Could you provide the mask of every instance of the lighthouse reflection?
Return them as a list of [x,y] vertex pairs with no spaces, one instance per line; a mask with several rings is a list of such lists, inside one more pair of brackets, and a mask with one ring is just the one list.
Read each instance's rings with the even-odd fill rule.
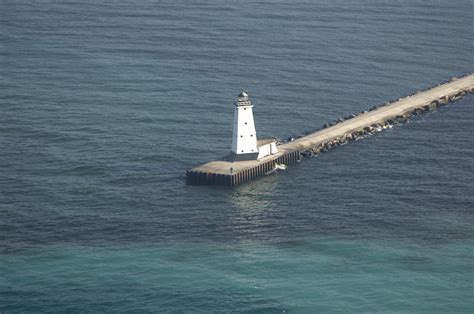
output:
[[259,180],[237,187],[230,196],[230,200],[233,207],[229,217],[232,221],[232,224],[237,237],[242,241],[246,241],[267,236],[275,227],[275,220],[278,220],[285,213],[278,213],[279,206],[275,202],[275,191],[279,184],[279,180],[278,176],[270,176]]

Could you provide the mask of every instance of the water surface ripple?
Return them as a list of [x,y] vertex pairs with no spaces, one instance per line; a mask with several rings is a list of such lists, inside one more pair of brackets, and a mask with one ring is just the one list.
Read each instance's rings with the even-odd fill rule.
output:
[[7,1],[0,2],[0,312],[224,312],[469,312],[473,312],[473,246],[474,100],[473,96],[372,137],[342,147],[293,167],[284,172],[235,188],[187,186],[183,177],[187,169],[225,154],[230,150],[232,103],[241,86],[248,89],[254,102],[258,135],[284,138],[304,133],[337,118],[420,90],[473,70],[472,59],[474,30],[472,1],[298,1],[289,3],[278,1],[239,2],[221,1]]

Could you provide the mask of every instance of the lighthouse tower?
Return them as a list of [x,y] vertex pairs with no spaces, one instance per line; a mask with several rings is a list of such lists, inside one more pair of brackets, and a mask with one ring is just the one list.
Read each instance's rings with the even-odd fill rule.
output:
[[259,153],[257,143],[257,138],[253,115],[252,105],[248,95],[243,89],[235,103],[233,128],[232,143],[232,150],[229,159],[232,161],[257,160]]

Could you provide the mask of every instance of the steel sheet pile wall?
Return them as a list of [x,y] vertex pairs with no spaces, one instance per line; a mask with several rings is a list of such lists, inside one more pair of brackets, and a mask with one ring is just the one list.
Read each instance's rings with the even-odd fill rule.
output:
[[300,151],[293,151],[280,156],[274,159],[264,162],[262,162],[255,166],[241,171],[230,174],[224,174],[209,172],[192,171],[194,170],[187,171],[187,183],[195,185],[214,185],[235,186],[266,175],[275,169],[275,164],[281,164],[290,165],[296,163],[300,158]]

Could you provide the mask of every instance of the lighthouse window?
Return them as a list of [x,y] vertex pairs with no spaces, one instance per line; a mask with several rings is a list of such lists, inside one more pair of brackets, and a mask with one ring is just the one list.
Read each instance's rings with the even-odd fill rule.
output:
[[244,108],[245,111],[247,108]]
[[253,137],[253,134],[249,135],[252,137]]
[[242,138],[243,136],[244,135],[239,136]]
[[245,122],[245,125],[247,125],[247,122]]
[[245,150],[241,150],[242,154],[244,151]]

